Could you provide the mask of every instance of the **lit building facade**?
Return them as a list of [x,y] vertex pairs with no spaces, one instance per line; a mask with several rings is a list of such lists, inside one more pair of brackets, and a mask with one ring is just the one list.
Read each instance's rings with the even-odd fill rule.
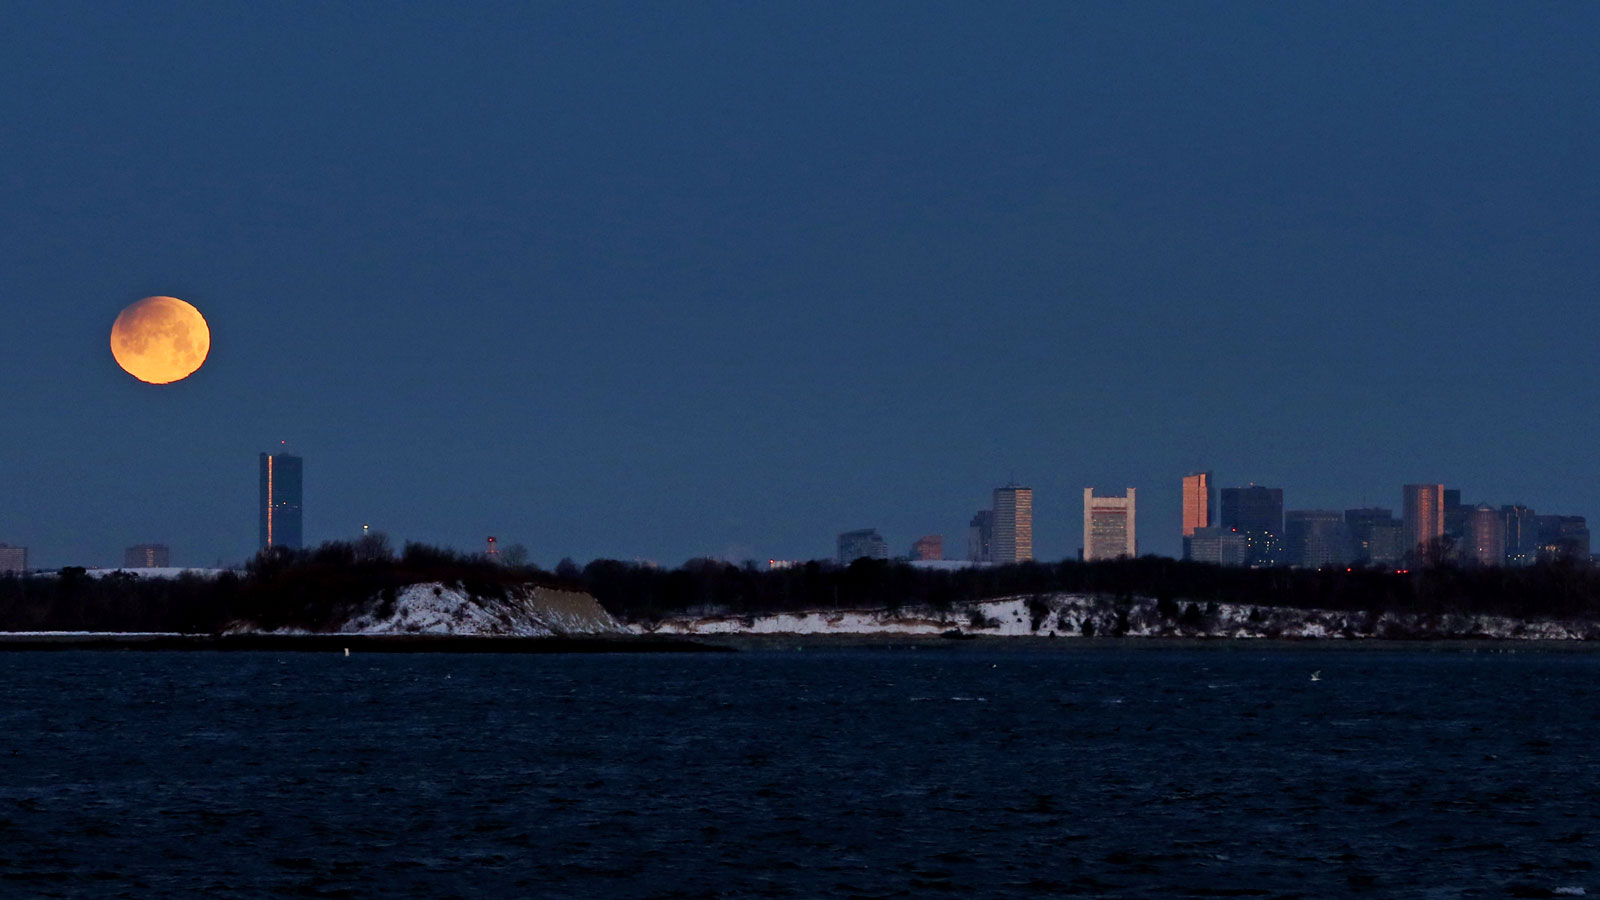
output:
[[1184,558],[1189,558],[1189,539],[1196,529],[1210,527],[1214,524],[1213,479],[1211,472],[1200,472],[1184,476],[1182,480],[1182,517],[1181,532],[1184,548]]
[[1012,483],[996,489],[993,494],[993,532],[991,544],[991,558],[995,564],[1004,564],[1031,561],[1033,557],[1032,524],[1032,506],[1033,494],[1032,489]]
[[18,547],[0,543],[0,574],[26,574],[28,570],[28,551],[26,547]]
[[1458,554],[1464,564],[1479,567],[1498,567],[1504,565],[1505,553],[1505,523],[1499,511],[1487,505],[1479,505],[1465,512],[1463,518],[1463,535]]
[[861,558],[878,559],[888,559],[888,545],[875,529],[860,529],[839,534],[837,540],[837,560],[842,565],[847,565]]
[[301,457],[285,453],[259,455],[259,545],[261,549],[277,547],[300,549],[303,545],[302,513],[303,462]]
[[141,544],[130,547],[125,550],[123,568],[165,568],[170,566],[170,550],[165,544]]
[[1445,535],[1444,498],[1445,487],[1441,484],[1408,484],[1403,487],[1403,539],[1407,556],[1422,561],[1426,560],[1431,549]]
[[1085,561],[1137,557],[1136,522],[1136,489],[1128,488],[1123,496],[1100,496],[1095,494],[1094,487],[1084,488],[1083,500],[1084,542],[1083,557]]
[[928,535],[920,538],[911,545],[910,560],[934,561],[943,559],[942,540],[942,535]]
[[1283,489],[1252,485],[1244,488],[1222,488],[1219,493],[1220,528],[1244,534],[1250,545],[1250,558],[1248,565],[1268,568],[1282,563],[1283,504]]

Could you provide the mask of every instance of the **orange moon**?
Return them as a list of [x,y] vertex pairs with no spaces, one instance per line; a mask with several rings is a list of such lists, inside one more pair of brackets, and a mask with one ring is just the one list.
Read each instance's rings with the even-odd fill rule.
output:
[[187,377],[199,369],[207,358],[210,347],[210,331],[205,319],[195,307],[177,298],[165,296],[151,296],[127,306],[114,321],[110,338],[111,350],[118,364],[137,379],[151,384],[168,384]]

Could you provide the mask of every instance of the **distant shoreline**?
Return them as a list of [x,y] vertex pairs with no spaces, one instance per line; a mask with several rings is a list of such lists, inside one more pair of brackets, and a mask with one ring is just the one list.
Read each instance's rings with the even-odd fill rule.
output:
[[732,647],[676,637],[539,637],[424,634],[408,635],[320,634],[277,635],[273,634],[193,635],[162,633],[135,634],[50,632],[46,633],[0,633],[0,653],[11,651],[118,650],[149,651],[251,651],[353,653],[504,653],[517,654],[718,653],[735,652]]
[[1234,653],[1277,652],[1286,650],[1392,652],[1414,651],[1501,654],[1530,653],[1600,653],[1600,642],[1542,638],[1392,638],[1379,636],[1300,638],[1205,636],[1122,636],[1070,637],[977,635],[971,639],[951,640],[935,635],[854,634],[718,634],[699,637],[703,643],[744,651],[796,652],[838,650],[951,650],[993,652],[1098,652],[1120,650],[1155,652],[1178,650],[1199,650]]
[[1203,636],[1120,636],[1072,637],[975,635],[959,640],[920,634],[716,634],[693,637],[653,636],[588,638],[457,635],[394,635],[328,634],[306,635],[241,634],[219,636],[157,633],[131,634],[84,632],[0,633],[0,653],[50,651],[241,652],[349,653],[590,654],[784,652],[851,650],[1022,652],[1071,652],[1197,650],[1224,652],[1279,652],[1284,650],[1394,652],[1413,651],[1506,654],[1522,653],[1600,653],[1600,642],[1563,639],[1486,637],[1394,638],[1377,636],[1298,638]]

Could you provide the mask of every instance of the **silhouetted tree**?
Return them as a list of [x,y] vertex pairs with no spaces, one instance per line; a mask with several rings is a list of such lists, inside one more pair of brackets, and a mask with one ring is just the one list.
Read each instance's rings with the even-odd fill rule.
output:
[[359,561],[366,563],[379,563],[392,561],[394,555],[388,536],[381,531],[367,533],[355,541],[354,546],[355,557]]

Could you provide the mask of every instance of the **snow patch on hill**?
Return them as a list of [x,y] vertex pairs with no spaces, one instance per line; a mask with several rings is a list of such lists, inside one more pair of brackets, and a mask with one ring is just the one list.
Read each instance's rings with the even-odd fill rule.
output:
[[376,599],[366,612],[347,621],[339,632],[357,634],[441,634],[460,635],[557,636],[625,633],[625,629],[587,594],[534,587],[510,589],[504,598],[469,594],[459,586],[436,583],[410,585],[398,593],[392,602]]
[[[147,567],[145,568],[118,568],[114,569],[96,568],[85,569],[85,574],[91,578],[100,579],[110,577],[136,577],[147,580],[158,579],[175,579],[186,576],[207,580],[215,580],[229,570],[217,568],[179,567]],[[49,572],[41,574],[58,576],[60,572]]]
[[[507,588],[503,596],[473,594],[456,584],[433,582],[408,585],[388,597],[373,597],[332,632],[347,634],[382,635],[428,634],[441,635],[543,637],[628,634],[628,630],[607,613],[589,594],[532,586]],[[255,633],[261,630],[243,622],[228,630],[232,633]],[[304,629],[280,629],[270,633],[305,634]]]
[[975,635],[1084,637],[1088,636],[1328,639],[1385,638],[1466,638],[1584,640],[1600,640],[1600,624],[1585,622],[1522,620],[1491,616],[1351,612],[1254,606],[1246,604],[1178,605],[1178,614],[1162,615],[1152,598],[1123,599],[1075,594],[1049,594],[995,599],[945,611],[905,608],[898,610],[821,610],[759,615],[739,615],[713,611],[633,624],[634,632],[682,635],[755,634],[862,634],[938,635],[954,631]]
[[[966,630],[971,624],[967,615],[955,612],[941,613],[930,610],[829,610],[752,616],[711,615],[694,617],[669,618],[658,623],[641,623],[633,628],[640,633],[703,635],[720,634],[887,634],[936,635],[959,628]],[[984,619],[993,619],[993,627],[973,628],[974,632],[993,634],[1034,634],[1023,616],[1025,602],[1021,597],[978,604],[975,608],[983,611]]]

